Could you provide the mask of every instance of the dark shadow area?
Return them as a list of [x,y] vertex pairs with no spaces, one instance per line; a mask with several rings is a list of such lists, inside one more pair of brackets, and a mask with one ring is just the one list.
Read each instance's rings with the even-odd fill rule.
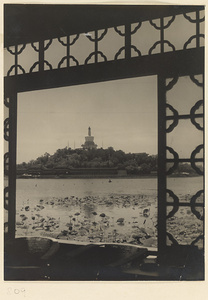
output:
[[156,252],[148,252],[147,248],[140,248],[129,245],[121,245],[105,244],[97,245],[93,244],[87,245],[66,244],[61,242],[54,241],[44,238],[19,238],[12,242],[6,242],[5,247],[6,252],[5,259],[5,280],[88,280],[107,281],[114,280],[172,280],[204,280],[203,259],[203,254],[196,247],[176,246],[169,247],[165,255],[160,258],[156,257]]

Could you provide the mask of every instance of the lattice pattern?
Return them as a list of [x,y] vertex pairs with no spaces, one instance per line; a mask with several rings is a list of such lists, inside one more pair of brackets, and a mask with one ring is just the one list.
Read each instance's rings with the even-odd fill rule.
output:
[[[13,47],[8,47],[7,51],[14,59],[9,68],[6,72],[6,76],[24,74],[28,72],[41,72],[47,70],[57,69],[85,64],[105,62],[109,60],[128,59],[135,57],[185,49],[203,47],[204,34],[202,25],[204,21],[203,11],[197,11],[187,14],[168,17],[163,17],[159,19],[129,24],[113,28],[106,28],[88,33],[83,33],[71,36],[64,36],[52,40],[32,42],[30,49],[24,45],[20,45]],[[180,24],[180,42],[178,45],[178,31],[177,34],[177,40],[175,40],[175,33],[178,29],[176,24]],[[32,51],[38,53],[38,61],[33,62],[34,56]],[[24,61],[24,52],[26,53],[25,61],[22,66],[19,61]],[[46,60],[48,51],[52,52]],[[58,63],[55,57],[60,57]],[[192,30],[185,30],[189,26]],[[60,47],[56,46],[58,42]],[[78,54],[81,50],[81,56]]]
[[[202,242],[200,242],[203,238],[203,225],[204,217],[203,213],[204,209],[203,182],[201,182],[201,189],[193,194],[187,194],[182,200],[180,195],[176,195],[172,189],[166,189],[167,194],[166,203],[167,219],[166,223],[168,232],[166,233],[169,241],[173,244],[185,244],[194,245],[198,244],[202,248]],[[179,82],[179,78],[172,78],[166,85],[166,96],[167,100],[166,105],[166,123],[171,122],[166,129],[167,136],[177,128],[180,120],[184,120],[184,125],[190,121],[195,129],[199,132],[203,131],[203,125],[199,123],[199,119],[203,121],[203,99],[197,100],[191,108],[189,113],[185,114],[181,114],[173,105],[168,103],[168,93]],[[189,164],[198,175],[203,175],[204,173],[202,169],[204,161],[203,157],[197,157],[198,153],[203,152],[203,143],[198,145],[193,149],[189,158],[180,158],[180,156],[175,149],[169,146],[166,147],[167,151],[166,159],[167,169],[166,175],[174,175],[180,163],[184,163]],[[194,76],[192,75],[189,82],[203,90],[203,77],[204,76]],[[176,238],[172,232],[176,232],[173,224],[176,219],[179,224],[180,228],[186,228],[178,233]],[[200,108],[202,109],[202,113],[196,113]],[[185,98],[184,103],[188,107],[189,103],[187,103]],[[168,158],[171,154],[174,158]],[[196,165],[200,162],[200,166]],[[202,77],[201,82],[199,77]],[[181,85],[179,89],[182,89]]]
[[[9,154],[8,150],[9,138],[9,117],[6,117],[4,121],[4,139],[6,143],[5,147],[4,162],[4,176],[6,176],[4,179],[4,208],[5,212],[4,223],[4,230],[6,234],[8,231],[8,218],[9,200],[9,188],[8,177],[7,177],[9,174]],[[5,110],[5,116],[8,115],[9,115],[10,99],[9,98],[5,98],[4,100]]]

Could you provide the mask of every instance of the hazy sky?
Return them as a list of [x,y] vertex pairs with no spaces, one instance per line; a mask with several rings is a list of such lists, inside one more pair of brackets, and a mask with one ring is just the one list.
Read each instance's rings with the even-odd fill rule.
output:
[[[119,80],[76,86],[32,92],[22,93],[18,95],[18,118],[17,159],[18,163],[35,159],[46,152],[53,154],[57,149],[66,147],[77,148],[83,144],[88,131],[88,127],[91,126],[93,136],[98,147],[106,148],[111,146],[116,150],[120,149],[126,152],[146,152],[150,154],[157,154],[157,76],[146,77]],[[189,158],[196,146],[202,143],[203,133],[195,128],[189,120],[180,120],[178,125],[171,133],[167,134],[167,145],[173,147],[178,153],[181,158]],[[202,99],[202,89],[193,84],[189,77],[181,77],[176,85],[167,94],[167,102],[174,106],[181,114],[188,114],[191,108],[198,100]],[[201,123],[200,119],[196,120]]]
[[88,127],[91,126],[93,136],[98,147],[106,148],[111,146],[116,150],[120,149],[126,152],[147,152],[150,154],[157,154],[157,83],[156,76],[148,77],[118,80],[106,82],[39,91],[22,93],[18,95],[18,129],[17,152],[17,162],[27,162],[46,152],[52,154],[59,148],[63,148],[69,145],[72,148],[79,148],[84,142]]

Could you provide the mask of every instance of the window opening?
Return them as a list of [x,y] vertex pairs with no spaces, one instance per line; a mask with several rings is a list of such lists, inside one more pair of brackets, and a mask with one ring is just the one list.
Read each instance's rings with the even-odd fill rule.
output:
[[157,248],[157,80],[156,76],[118,80],[58,89],[22,93],[18,95],[17,152],[16,236],[44,236],[81,242],[100,242],[129,243],[146,247]]

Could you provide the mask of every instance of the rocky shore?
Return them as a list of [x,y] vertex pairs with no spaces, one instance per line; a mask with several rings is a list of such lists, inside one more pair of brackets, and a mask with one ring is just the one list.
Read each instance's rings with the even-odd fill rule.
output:
[[[46,236],[58,239],[86,242],[108,242],[127,243],[149,247],[157,247],[157,196],[154,197],[142,194],[138,195],[120,194],[110,194],[107,196],[90,196],[79,197],[73,196],[46,198],[40,199],[36,202],[29,199],[26,200],[17,207],[16,230],[17,236],[23,236],[27,235],[34,236]],[[182,207],[175,215],[168,220],[168,231],[176,238],[178,242],[189,243],[195,239],[202,233],[202,222],[195,217],[191,212],[189,208]],[[189,195],[183,196],[188,202]]]

